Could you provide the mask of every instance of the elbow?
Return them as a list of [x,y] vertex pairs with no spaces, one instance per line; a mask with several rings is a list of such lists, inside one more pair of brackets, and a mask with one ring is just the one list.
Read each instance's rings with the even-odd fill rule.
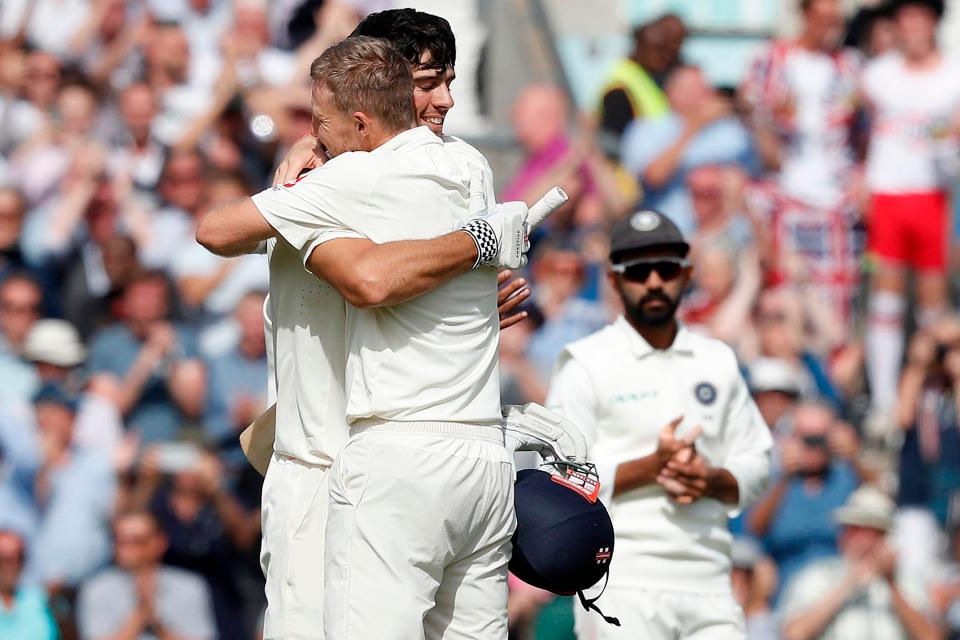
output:
[[350,287],[350,291],[344,294],[345,299],[353,306],[362,309],[366,309],[384,306],[389,302],[389,293],[384,283],[384,278],[373,270],[360,268],[356,274]]
[[215,254],[221,255],[225,248],[224,240],[218,232],[216,225],[211,222],[209,213],[201,219],[197,229],[195,237],[198,244]]

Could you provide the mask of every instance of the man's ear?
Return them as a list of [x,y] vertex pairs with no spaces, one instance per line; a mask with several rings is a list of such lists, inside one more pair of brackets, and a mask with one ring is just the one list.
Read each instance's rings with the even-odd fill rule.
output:
[[365,113],[360,111],[357,111],[352,114],[354,121],[354,126],[358,134],[363,137],[371,135],[372,131],[373,119]]
[[606,273],[608,283],[615,292],[620,292],[620,284],[618,280],[617,275],[612,269],[608,269]]

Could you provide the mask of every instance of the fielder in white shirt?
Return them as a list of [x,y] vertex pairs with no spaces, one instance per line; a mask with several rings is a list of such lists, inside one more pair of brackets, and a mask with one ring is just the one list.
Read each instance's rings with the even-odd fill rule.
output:
[[728,515],[755,500],[765,487],[769,470],[770,433],[750,396],[732,351],[719,341],[690,332],[675,320],[675,311],[692,272],[686,261],[689,246],[671,221],[655,211],[641,211],[620,223],[612,232],[610,281],[625,307],[625,314],[603,330],[567,346],[558,361],[546,403],[581,426],[601,479],[601,497],[610,512],[617,535],[604,606],[621,620],[620,628],[604,624],[593,617],[577,614],[577,634],[582,640],[626,638],[665,639],[687,638],[728,640],[744,636],[743,614],[731,595]]
[[[381,41],[353,37],[329,49],[313,64],[315,132],[332,160],[294,184],[274,188],[227,209],[210,212],[197,234],[199,242],[223,252],[250,250],[250,242],[280,234],[271,264],[281,246],[351,302],[347,316],[346,413],[356,435],[333,469],[333,507],[328,534],[327,593],[327,637],[506,637],[506,567],[513,524],[511,459],[503,445],[496,361],[498,323],[495,269],[489,266],[520,266],[527,208],[521,203],[503,206],[481,220],[468,218],[483,211],[484,189],[479,170],[426,128],[413,129],[412,81],[404,59]],[[281,455],[281,402],[286,390],[280,380],[287,349],[279,344],[283,333],[312,330],[302,300],[271,300],[278,374],[277,455]],[[363,509],[351,505],[357,477],[363,478]],[[295,518],[289,523],[297,540],[307,520]],[[458,273],[466,274],[433,292],[420,296]],[[365,480],[375,457],[377,483]],[[376,457],[370,450],[386,444]],[[369,258],[376,253],[390,264]]]

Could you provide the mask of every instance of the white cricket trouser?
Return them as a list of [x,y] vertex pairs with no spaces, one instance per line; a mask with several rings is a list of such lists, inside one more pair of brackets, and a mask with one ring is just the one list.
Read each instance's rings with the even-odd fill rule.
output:
[[742,610],[729,593],[706,593],[621,587],[607,588],[597,603],[606,615],[619,618],[620,627],[607,624],[596,612],[587,612],[577,605],[575,615],[577,640],[743,640],[745,636],[745,624]]
[[514,470],[499,427],[437,422],[387,423],[352,428],[352,436],[331,467],[329,520],[326,541],[326,578],[324,625],[327,638],[341,640],[505,640],[507,636],[507,571],[515,522],[513,503]]
[[306,463],[291,457],[274,453],[268,468],[262,491],[262,541],[260,559],[266,582],[267,607],[264,622],[264,640],[323,640],[322,618],[324,577],[324,537],[329,503],[328,490],[329,468]]

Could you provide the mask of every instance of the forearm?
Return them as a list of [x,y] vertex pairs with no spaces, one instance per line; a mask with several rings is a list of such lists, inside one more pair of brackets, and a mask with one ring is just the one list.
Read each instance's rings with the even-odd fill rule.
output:
[[260,242],[276,236],[276,231],[263,217],[250,198],[246,197],[226,202],[210,210],[201,220],[196,233],[196,241],[216,255],[232,257],[256,252]]
[[136,360],[121,382],[118,392],[120,412],[124,415],[128,414],[139,399],[143,389],[152,374],[158,358],[146,349],[141,349]]
[[912,427],[915,421],[919,400],[923,386],[925,374],[922,368],[908,363],[904,370],[900,381],[896,412],[897,424],[903,429],[908,429]]
[[617,468],[613,491],[613,496],[644,486],[655,484],[662,467],[657,455],[653,453],[644,457],[620,464]]
[[914,640],[940,640],[945,636],[942,628],[920,612],[911,606],[909,602],[904,598],[900,590],[895,583],[891,582],[890,585],[894,611],[904,628],[908,637]]
[[843,607],[852,593],[854,586],[849,578],[845,579],[831,591],[825,595],[823,599],[805,611],[788,620],[784,628],[784,640],[813,640],[822,634]]
[[785,493],[788,486],[788,478],[782,477],[777,483],[757,504],[749,520],[748,526],[753,535],[762,536],[766,534]]
[[241,505],[224,488],[219,488],[214,492],[212,502],[218,514],[223,522],[228,535],[236,548],[241,549],[247,549],[260,532],[252,530],[248,523],[248,519]]
[[731,472],[726,469],[717,467],[712,467],[708,469],[706,478],[707,488],[704,495],[726,504],[737,504],[739,501],[739,486],[737,481]]
[[456,231],[434,239],[399,241],[376,244],[366,241],[349,239],[344,242],[364,242],[364,249],[347,265],[336,256],[322,251],[314,250],[307,262],[311,272],[332,284],[351,305],[366,308],[397,305],[423,294],[470,270],[477,259],[477,247],[468,233]]
[[680,137],[663,153],[654,160],[647,168],[643,176],[644,183],[654,188],[659,188],[665,185],[677,171],[684,152],[687,146],[696,135],[697,129],[687,125]]

